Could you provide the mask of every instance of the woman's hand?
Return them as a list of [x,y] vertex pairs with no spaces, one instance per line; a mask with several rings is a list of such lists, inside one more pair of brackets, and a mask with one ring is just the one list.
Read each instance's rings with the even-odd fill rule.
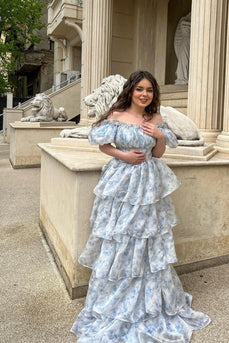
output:
[[141,127],[144,133],[148,135],[157,139],[161,138],[165,137],[164,136],[161,130],[155,125],[151,123],[147,122],[143,122],[143,125],[142,123]]
[[155,125],[151,123],[147,122],[143,122],[143,123],[141,126],[142,129],[144,133],[156,139],[156,144],[154,148],[152,150],[152,156],[158,158],[162,157],[165,151],[165,138],[163,132]]
[[99,146],[100,151],[101,151],[106,154],[123,160],[129,163],[134,164],[139,164],[145,161],[145,154],[138,150],[133,150],[124,152],[114,147],[110,144],[104,144],[106,145]]
[[129,163],[134,164],[140,164],[145,161],[145,154],[140,151],[136,150],[130,150],[132,151],[124,152],[123,151],[123,155],[122,159]]

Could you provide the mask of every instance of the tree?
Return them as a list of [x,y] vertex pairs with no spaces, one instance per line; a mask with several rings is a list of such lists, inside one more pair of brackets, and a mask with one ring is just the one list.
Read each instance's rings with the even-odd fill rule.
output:
[[42,11],[46,4],[44,0],[0,0],[0,94],[13,89],[13,82],[10,77],[16,69],[18,59],[22,56],[24,52],[28,47],[38,43],[41,40],[37,34],[40,29],[45,26],[41,21]]

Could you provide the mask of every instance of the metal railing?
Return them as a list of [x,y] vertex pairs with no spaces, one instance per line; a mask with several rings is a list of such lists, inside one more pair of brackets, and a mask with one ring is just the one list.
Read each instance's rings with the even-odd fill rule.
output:
[[[42,93],[46,94],[44,95],[48,95],[52,93],[53,93],[58,90],[73,82],[77,80],[77,78],[78,77],[74,76],[70,78],[57,85],[54,85],[50,88],[43,92]],[[14,109],[21,108],[22,104],[23,106],[30,103],[34,98],[31,98],[29,99],[22,103],[24,104],[19,103],[18,105],[13,108],[16,108]],[[79,77],[78,80],[80,79]]]

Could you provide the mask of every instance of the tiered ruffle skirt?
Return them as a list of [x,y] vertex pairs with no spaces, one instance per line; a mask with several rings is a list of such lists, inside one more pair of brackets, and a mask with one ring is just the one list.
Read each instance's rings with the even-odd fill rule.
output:
[[85,305],[75,322],[71,331],[77,335],[79,343],[184,343],[189,342],[193,330],[198,330],[210,323],[209,316],[191,309],[192,296],[184,292],[179,279],[171,264],[177,261],[174,246],[172,227],[176,225],[176,215],[169,196],[179,185],[179,181],[170,169],[161,160],[153,158],[139,165],[131,165],[116,159],[111,160],[105,167],[100,180],[94,191],[96,196],[90,220],[92,232],[84,250],[80,257],[79,263],[92,269],[92,273]]

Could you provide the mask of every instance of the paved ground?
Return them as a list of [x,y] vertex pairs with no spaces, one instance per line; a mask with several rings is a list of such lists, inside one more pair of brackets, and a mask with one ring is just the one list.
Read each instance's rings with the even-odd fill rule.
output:
[[[72,343],[77,341],[69,331],[76,316],[83,306],[84,299],[71,301],[60,277],[47,245],[43,238],[38,225],[39,215],[39,184],[40,170],[36,168],[13,170],[8,161],[9,146],[0,142],[0,264],[1,268],[0,281],[0,343]],[[206,328],[193,334],[191,343],[229,343],[229,265],[223,265],[218,267],[210,268],[180,276],[185,289],[193,295],[193,308],[208,313],[212,319],[212,323]]]

